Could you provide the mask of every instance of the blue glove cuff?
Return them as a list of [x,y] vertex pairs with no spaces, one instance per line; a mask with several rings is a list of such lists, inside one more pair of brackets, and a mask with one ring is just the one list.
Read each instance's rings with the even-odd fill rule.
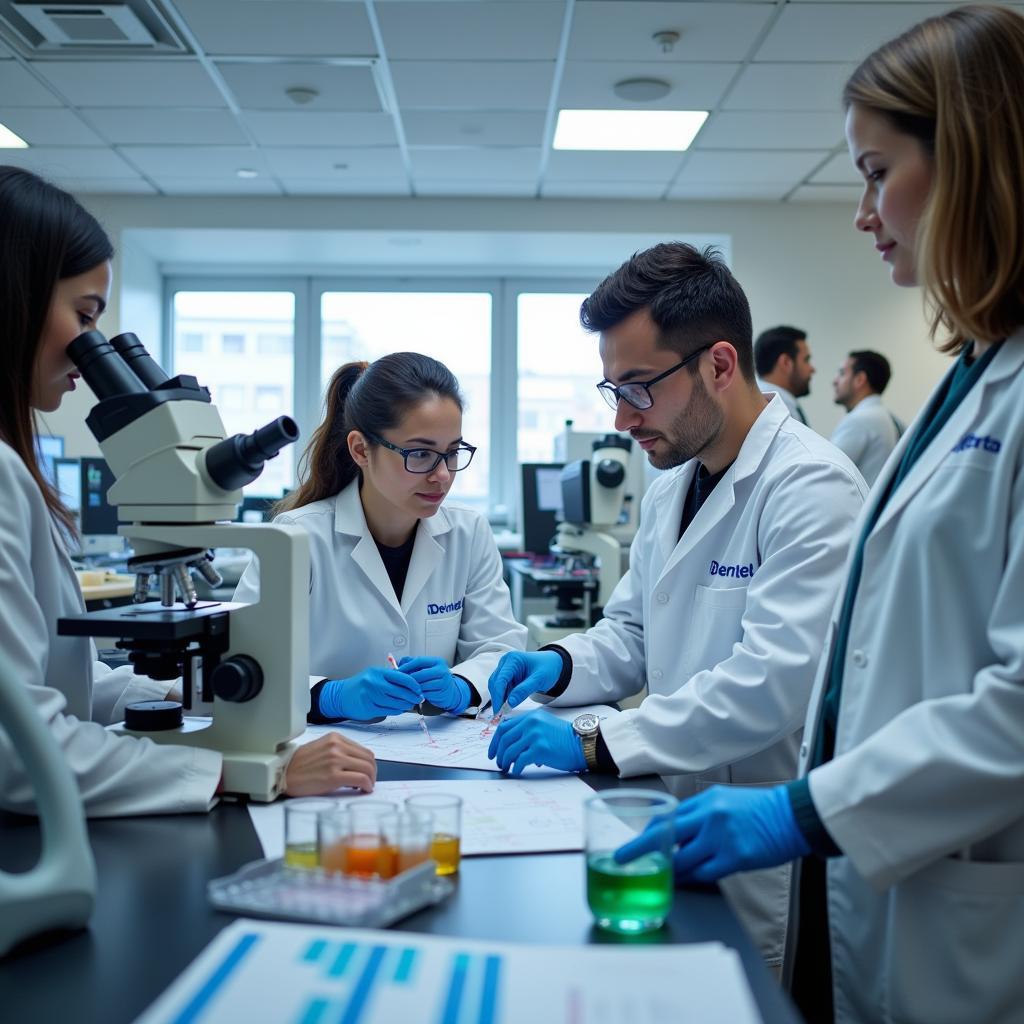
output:
[[457,705],[451,708],[449,713],[453,715],[460,715],[466,711],[472,699],[472,694],[469,683],[460,677],[452,675],[452,678],[460,694],[460,699]]
[[807,856],[811,851],[811,846],[797,823],[792,804],[786,786],[780,785],[771,790],[776,821],[777,831],[780,843],[785,847],[789,855],[786,859],[792,859],[798,856]]
[[319,713],[325,718],[339,719],[348,717],[343,709],[343,694],[346,680],[328,680],[319,690]]

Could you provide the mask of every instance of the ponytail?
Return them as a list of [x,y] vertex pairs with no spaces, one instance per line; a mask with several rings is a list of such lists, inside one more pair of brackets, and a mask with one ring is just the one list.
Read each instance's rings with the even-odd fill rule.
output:
[[397,425],[411,408],[432,395],[450,399],[462,410],[463,400],[456,378],[446,366],[431,357],[417,353],[401,352],[384,356],[370,364],[362,360],[342,365],[333,375],[326,391],[324,419],[314,432],[298,466],[299,487],[274,505],[272,516],[338,494],[360,475],[361,471],[348,450],[348,435],[353,429],[368,434],[380,434]]

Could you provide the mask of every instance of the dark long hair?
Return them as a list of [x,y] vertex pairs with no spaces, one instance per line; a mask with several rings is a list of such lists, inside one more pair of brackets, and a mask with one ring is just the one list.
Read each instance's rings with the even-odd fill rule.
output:
[[0,336],[4,371],[0,375],[0,438],[18,454],[40,489],[51,515],[71,532],[75,529],[72,515],[40,471],[34,444],[31,398],[34,387],[37,355],[57,281],[88,272],[113,257],[113,245],[97,221],[68,193],[19,168],[0,165]]
[[276,504],[272,511],[276,514],[336,495],[360,475],[360,469],[349,453],[347,438],[351,430],[379,434],[398,425],[410,409],[431,396],[452,399],[461,411],[464,403],[457,380],[450,370],[436,359],[418,353],[400,352],[383,356],[372,363],[352,362],[341,366],[333,375],[326,391],[324,419],[314,432],[299,464],[300,486]]

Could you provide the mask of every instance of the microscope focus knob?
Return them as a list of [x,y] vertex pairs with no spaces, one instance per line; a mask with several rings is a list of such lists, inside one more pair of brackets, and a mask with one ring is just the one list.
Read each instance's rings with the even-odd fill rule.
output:
[[260,693],[263,687],[263,672],[258,662],[248,655],[238,654],[220,662],[213,670],[210,677],[210,684],[216,697],[229,702],[243,703],[252,699]]
[[611,488],[621,485],[625,478],[625,469],[621,462],[611,459],[604,459],[599,462],[596,471],[596,476],[598,483],[605,487]]

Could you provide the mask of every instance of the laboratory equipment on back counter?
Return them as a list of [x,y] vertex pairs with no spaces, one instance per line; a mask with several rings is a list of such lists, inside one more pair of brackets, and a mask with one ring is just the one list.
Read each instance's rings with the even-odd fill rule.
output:
[[[183,707],[211,720],[184,727],[181,707],[161,701],[157,707],[128,706],[124,731],[148,736],[155,741],[208,747],[223,753],[223,789],[266,801],[279,794],[293,739],[302,733],[308,708],[308,621],[309,541],[304,531],[293,526],[223,522],[234,518],[242,487],[260,475],[265,460],[299,437],[295,422],[284,416],[250,434],[228,437],[207,389],[187,374],[169,378],[132,333],[109,340],[94,330],[75,338],[67,352],[99,399],[86,421],[116,478],[107,499],[118,508],[119,530],[135,551],[127,566],[136,576],[135,604],[59,619],[58,633],[73,636],[115,636],[138,672],[168,682],[182,676]],[[212,567],[213,549],[219,546],[250,549],[259,558],[267,585],[254,605],[199,601],[191,575],[194,570],[215,587],[220,580]],[[152,578],[159,583],[160,601],[148,601]]]
[[553,551],[572,564],[582,555],[597,561],[599,583],[596,603],[600,609],[606,604],[623,573],[621,543],[611,530],[620,520],[624,507],[629,459],[633,445],[630,439],[617,434],[609,434],[593,442],[592,458],[568,463],[561,472],[563,520],[558,526]]

